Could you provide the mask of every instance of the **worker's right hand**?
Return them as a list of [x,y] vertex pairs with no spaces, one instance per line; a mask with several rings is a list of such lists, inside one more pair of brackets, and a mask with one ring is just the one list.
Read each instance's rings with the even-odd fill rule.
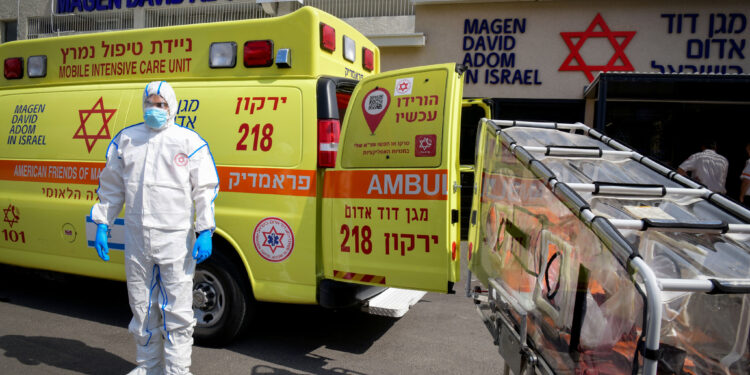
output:
[[99,224],[97,230],[95,242],[95,247],[99,256],[102,260],[107,261],[110,259],[108,253],[108,226],[105,224]]

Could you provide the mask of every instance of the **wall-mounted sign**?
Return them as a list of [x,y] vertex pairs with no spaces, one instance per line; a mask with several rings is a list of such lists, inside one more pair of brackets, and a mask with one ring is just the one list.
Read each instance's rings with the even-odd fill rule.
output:
[[218,0],[57,0],[57,4],[56,13],[63,14],[77,12],[88,12],[114,10],[133,8],[148,7],[166,6],[182,4],[199,3],[208,3],[215,2]]
[[750,74],[750,11],[745,0],[725,0],[718,9],[714,3],[702,0],[684,0],[677,4],[671,1],[657,0],[646,2],[526,2],[464,3],[459,7],[448,5],[421,5],[415,19],[415,30],[430,36],[424,48],[398,51],[392,58],[387,50],[381,55],[384,62],[394,58],[402,63],[391,68],[455,61],[467,67],[464,76],[464,96],[476,97],[580,99],[585,89],[600,72],[621,72]]

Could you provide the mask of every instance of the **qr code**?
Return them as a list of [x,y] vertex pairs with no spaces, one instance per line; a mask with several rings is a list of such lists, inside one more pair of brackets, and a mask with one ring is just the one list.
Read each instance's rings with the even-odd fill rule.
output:
[[368,110],[372,111],[373,110],[379,110],[383,108],[383,101],[384,95],[371,95],[369,98],[368,106]]

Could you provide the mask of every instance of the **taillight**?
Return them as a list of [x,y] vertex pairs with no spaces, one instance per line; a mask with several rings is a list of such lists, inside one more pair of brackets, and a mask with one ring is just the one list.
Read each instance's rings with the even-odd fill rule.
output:
[[468,260],[470,261],[472,257],[473,249],[473,243],[471,242],[469,242],[468,251]]
[[452,243],[452,260],[455,261],[457,257],[457,245],[455,241],[453,242]]
[[373,51],[367,48],[363,48],[363,68],[368,71],[372,71],[374,68],[374,55]]
[[243,57],[245,67],[267,67],[273,65],[273,42],[270,40],[257,40],[255,41],[249,41],[245,43]]
[[16,58],[11,58],[5,59],[4,64],[4,75],[6,79],[19,79],[23,77],[23,58],[18,57]]
[[320,23],[320,38],[321,48],[330,52],[334,51],[336,47],[336,42],[335,29],[327,24]]
[[340,124],[339,120],[331,119],[318,119],[318,167],[335,167],[340,135]]

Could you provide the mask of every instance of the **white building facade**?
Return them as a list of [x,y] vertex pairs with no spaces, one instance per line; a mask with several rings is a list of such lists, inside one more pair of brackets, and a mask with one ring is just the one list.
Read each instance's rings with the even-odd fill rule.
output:
[[564,0],[531,1],[501,0],[111,0],[0,0],[0,40],[29,39],[80,33],[268,17],[286,14],[306,5],[317,7],[349,22],[381,47],[381,70],[455,61],[466,66],[464,96],[493,99],[494,117],[567,122],[580,121],[625,141],[638,150],[655,156],[673,167],[697,149],[708,128],[719,145],[719,152],[731,159],[727,187],[731,196],[735,191],[736,179],[746,158],[744,146],[750,139],[750,74],[750,3],[746,0],[622,0],[600,1]]

